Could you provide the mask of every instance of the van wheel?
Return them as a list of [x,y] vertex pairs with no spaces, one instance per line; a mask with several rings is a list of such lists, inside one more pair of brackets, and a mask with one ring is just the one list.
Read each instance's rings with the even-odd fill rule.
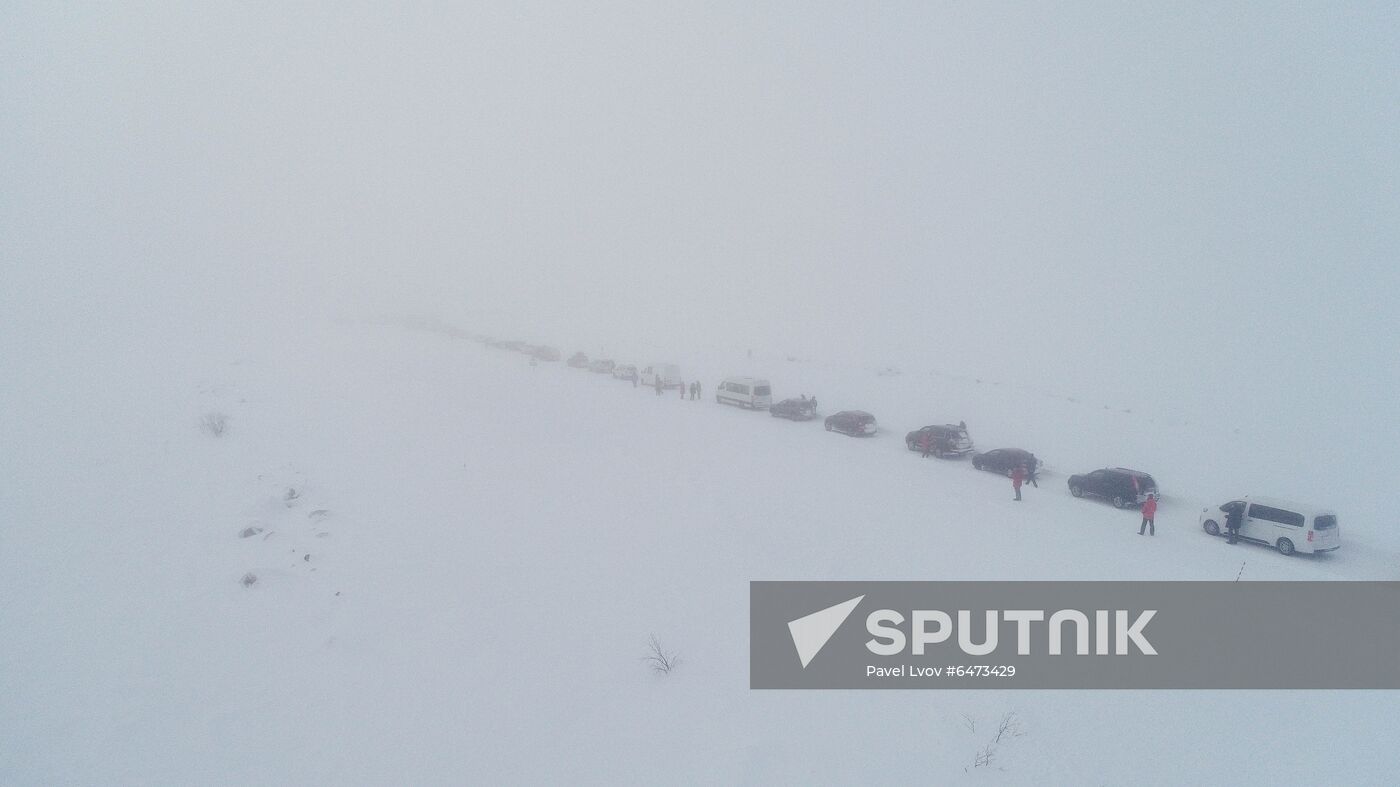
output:
[[1071,485],[1070,489],[1072,496],[1077,498],[1082,497],[1083,493],[1082,487],[1075,485]]
[[1286,556],[1292,555],[1295,551],[1295,547],[1292,541],[1286,538],[1282,538],[1277,541],[1276,547],[1280,553]]
[[1203,528],[1209,535],[1216,536],[1220,536],[1220,525],[1214,520],[1208,520],[1203,523]]
[[1122,509],[1125,507],[1125,502],[1124,498],[1120,495],[1115,495],[1112,502],[1115,508]]

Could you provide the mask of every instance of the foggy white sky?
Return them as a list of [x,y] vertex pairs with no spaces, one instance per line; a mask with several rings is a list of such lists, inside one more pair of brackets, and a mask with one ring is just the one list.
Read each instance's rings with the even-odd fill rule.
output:
[[6,325],[50,337],[55,349],[93,332],[144,326],[131,340],[324,313],[432,312],[472,328],[558,343],[565,351],[639,335],[674,347],[729,346],[995,375],[1129,401],[1168,397],[1386,420],[1395,385],[1400,226],[1400,5],[1376,4],[865,4],[624,4],[138,4],[68,8],[44,2],[0,7],[0,301]]

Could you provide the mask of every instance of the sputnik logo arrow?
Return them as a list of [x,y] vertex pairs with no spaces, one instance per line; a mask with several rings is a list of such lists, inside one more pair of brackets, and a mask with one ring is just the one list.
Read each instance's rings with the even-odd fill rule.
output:
[[788,626],[797,652],[804,669],[821,650],[865,596],[862,595],[789,622]]

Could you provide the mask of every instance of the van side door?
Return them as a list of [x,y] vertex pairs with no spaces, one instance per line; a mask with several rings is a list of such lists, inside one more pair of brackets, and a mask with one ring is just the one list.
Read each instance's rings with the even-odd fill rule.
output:
[[1251,503],[1248,510],[1241,530],[1241,534],[1275,545],[1279,538],[1289,538],[1295,546],[1303,542],[1306,537],[1303,527],[1306,518],[1300,514],[1268,506]]

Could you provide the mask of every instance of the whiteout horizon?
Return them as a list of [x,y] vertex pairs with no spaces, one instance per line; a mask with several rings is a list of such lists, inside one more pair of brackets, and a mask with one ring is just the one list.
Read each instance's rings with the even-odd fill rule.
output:
[[[1094,610],[1092,620],[1085,612],[1074,609],[1061,609],[1047,615],[1044,610],[1016,609],[1012,610],[985,610],[982,642],[973,642],[972,610],[956,611],[956,644],[963,653],[972,656],[985,656],[994,653],[1000,643],[1000,629],[1003,622],[1016,624],[1016,655],[1030,655],[1033,642],[1032,624],[1043,623],[1036,632],[1045,646],[1038,653],[1063,655],[1066,625],[1071,626],[1074,655],[1090,655],[1091,627],[1093,643],[1092,655],[1129,655],[1130,644],[1142,655],[1157,655],[1157,651],[1143,633],[1158,610],[1142,610],[1131,620],[1129,610]],[[907,621],[903,613],[891,609],[876,609],[866,617],[866,630],[873,637],[864,644],[876,656],[900,656],[908,646],[914,656],[924,655],[926,646],[948,642],[954,635],[954,617],[942,610],[910,610],[909,635],[900,627]]]

